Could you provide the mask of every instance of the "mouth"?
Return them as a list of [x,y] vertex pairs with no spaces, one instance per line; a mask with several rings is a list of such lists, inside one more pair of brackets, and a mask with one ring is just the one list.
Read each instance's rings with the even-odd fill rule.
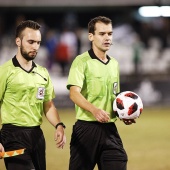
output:
[[108,43],[104,43],[105,46],[109,46],[109,47],[113,44],[106,42]]
[[35,51],[33,51],[29,53],[31,54],[29,55],[33,56],[37,55],[37,52]]

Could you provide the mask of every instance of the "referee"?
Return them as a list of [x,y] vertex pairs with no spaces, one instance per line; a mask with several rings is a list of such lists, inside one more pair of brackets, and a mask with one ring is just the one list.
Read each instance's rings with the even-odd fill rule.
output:
[[[120,92],[119,71],[119,66],[116,60],[106,54],[112,44],[112,22],[109,18],[102,16],[98,16],[90,21],[88,25],[88,30],[89,32],[88,37],[92,45],[90,50],[83,53],[75,58],[70,69],[67,87],[70,91],[70,98],[75,104],[76,117],[77,121],[73,127],[73,130],[70,145],[70,155],[69,170],[93,170],[96,164],[97,164],[99,170],[126,170],[127,166],[127,155],[125,151],[120,137],[115,124],[116,116],[113,112],[112,105],[116,95]],[[135,122],[131,120],[123,123],[127,124],[131,124]]]
[[6,169],[11,170],[46,170],[45,145],[45,141],[43,133],[40,127],[42,123],[42,118],[44,113],[50,123],[56,128],[54,136],[54,140],[56,140],[56,146],[62,149],[66,141],[66,138],[64,132],[65,125],[61,121],[58,113],[56,109],[52,100],[55,96],[53,87],[52,82],[46,69],[33,62],[33,61],[37,54],[40,46],[41,40],[40,25],[34,21],[29,20],[23,21],[17,26],[16,31],[16,44],[18,48],[17,53],[12,59],[3,64],[0,68],[0,108],[2,124],[1,135],[0,147],[0,151],[10,151],[24,148],[25,150],[24,154],[12,157],[4,158]]

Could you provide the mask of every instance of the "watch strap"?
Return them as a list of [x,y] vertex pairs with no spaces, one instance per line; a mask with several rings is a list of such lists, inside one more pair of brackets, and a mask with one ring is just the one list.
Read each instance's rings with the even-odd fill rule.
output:
[[67,128],[66,127],[63,122],[60,122],[56,124],[55,128],[57,129],[57,128],[60,124],[63,128]]

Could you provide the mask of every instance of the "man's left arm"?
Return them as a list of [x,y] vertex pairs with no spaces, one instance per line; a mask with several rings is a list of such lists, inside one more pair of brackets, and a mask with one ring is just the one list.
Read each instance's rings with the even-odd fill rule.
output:
[[59,148],[63,148],[66,142],[66,137],[64,133],[64,129],[65,127],[60,120],[60,118],[57,110],[52,100],[46,102],[45,101],[43,105],[44,109],[44,112],[46,116],[46,117],[51,124],[56,128],[54,136],[54,140],[56,141],[56,146]]

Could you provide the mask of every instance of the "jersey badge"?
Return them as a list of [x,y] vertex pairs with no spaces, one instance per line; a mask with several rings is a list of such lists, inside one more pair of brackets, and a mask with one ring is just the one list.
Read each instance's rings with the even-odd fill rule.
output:
[[38,87],[37,95],[37,99],[42,99],[40,100],[44,99],[45,92],[45,88],[43,87]]
[[119,83],[115,82],[113,84],[113,94],[117,95],[115,94],[117,94],[118,84]]

